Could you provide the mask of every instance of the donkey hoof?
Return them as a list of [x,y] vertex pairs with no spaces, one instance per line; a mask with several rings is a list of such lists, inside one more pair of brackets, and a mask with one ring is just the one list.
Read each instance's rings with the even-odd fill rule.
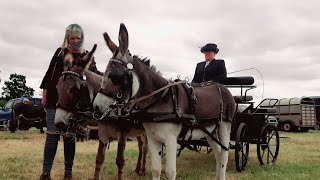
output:
[[138,168],[135,170],[138,175],[141,176],[145,176],[146,174],[146,169],[144,168],[139,169],[141,168],[138,169]]

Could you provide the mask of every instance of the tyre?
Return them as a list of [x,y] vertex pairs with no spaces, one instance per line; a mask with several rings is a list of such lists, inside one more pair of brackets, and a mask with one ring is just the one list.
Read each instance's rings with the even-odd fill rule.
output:
[[269,164],[274,164],[277,158],[279,152],[280,142],[279,137],[279,133],[277,129],[274,125],[269,124],[265,124],[261,130],[257,146],[257,153],[259,161],[261,165]]
[[288,121],[286,122],[282,125],[282,128],[285,132],[289,132],[293,131],[294,127],[292,123]]
[[238,128],[237,130],[235,148],[235,154],[236,168],[238,172],[240,172],[244,170],[247,164],[249,155],[249,143],[247,142],[246,135],[247,127],[245,123],[241,123]]

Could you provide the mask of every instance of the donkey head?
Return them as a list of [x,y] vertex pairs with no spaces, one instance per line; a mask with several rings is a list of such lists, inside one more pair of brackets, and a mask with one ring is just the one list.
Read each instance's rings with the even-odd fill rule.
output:
[[94,108],[104,112],[110,107],[107,106],[115,101],[126,101],[138,90],[139,84],[137,78],[133,69],[133,58],[128,50],[129,40],[128,32],[124,24],[120,24],[119,37],[119,47],[113,42],[107,33],[103,34],[106,44],[113,54],[113,55],[108,64],[104,75],[100,91],[95,100],[93,104]]
[[93,49],[88,53],[87,53],[82,56],[75,58],[70,51],[66,47],[64,50],[64,71],[61,76],[57,85],[58,97],[57,112],[56,110],[55,122],[56,126],[61,130],[65,130],[70,123],[69,121],[71,114],[78,111],[82,111],[89,107],[88,103],[90,103],[90,99],[88,90],[85,78],[84,73],[90,63],[97,46],[98,45],[94,45]]

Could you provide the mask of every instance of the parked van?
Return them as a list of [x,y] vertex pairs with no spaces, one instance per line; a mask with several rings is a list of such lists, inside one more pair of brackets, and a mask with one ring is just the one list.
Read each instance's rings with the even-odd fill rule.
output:
[[274,105],[274,109],[275,107],[277,111],[273,116],[278,119],[280,129],[282,129],[285,131],[300,131],[305,132],[316,127],[316,109],[314,101],[312,98],[304,97],[300,98],[287,98],[279,99],[277,103],[276,101],[271,99],[270,100],[266,100],[259,106],[264,107],[269,107],[273,105]]

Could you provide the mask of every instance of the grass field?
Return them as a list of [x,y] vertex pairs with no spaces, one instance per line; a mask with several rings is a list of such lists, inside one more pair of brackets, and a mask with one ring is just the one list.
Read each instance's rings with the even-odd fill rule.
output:
[[[230,150],[227,172],[227,179],[252,180],[252,179],[267,180],[274,179],[281,180],[320,179],[320,131],[311,131],[306,133],[289,133],[281,132],[279,136],[287,138],[281,138],[280,151],[278,159],[275,165],[271,166],[260,166],[256,154],[256,145],[250,145],[250,155],[248,167],[244,172],[238,173],[235,167],[234,150]],[[18,131],[14,134],[7,131],[0,131],[0,180],[39,179],[42,169],[43,149],[45,138],[45,134],[40,134],[38,130],[32,129],[28,131]],[[213,153],[207,154],[204,152],[198,153],[185,150],[177,160],[177,179],[182,180],[205,180],[214,179],[215,173],[215,162]],[[74,166],[73,175],[74,179],[84,180],[92,177],[95,165],[95,158],[98,145],[97,141],[90,140],[90,141],[77,143],[76,148],[76,156]],[[137,148],[137,143],[133,141],[127,143],[126,154],[125,179],[133,180],[151,179],[151,170],[150,157],[147,161],[147,175],[144,177],[137,176],[134,171],[138,153]],[[113,141],[107,153],[105,163],[101,175],[101,179],[116,179],[117,167],[115,163],[117,143]],[[60,141],[52,172],[52,179],[62,179],[64,172],[63,145]],[[166,179],[163,171],[162,179]],[[163,162],[163,169],[166,167]]]

